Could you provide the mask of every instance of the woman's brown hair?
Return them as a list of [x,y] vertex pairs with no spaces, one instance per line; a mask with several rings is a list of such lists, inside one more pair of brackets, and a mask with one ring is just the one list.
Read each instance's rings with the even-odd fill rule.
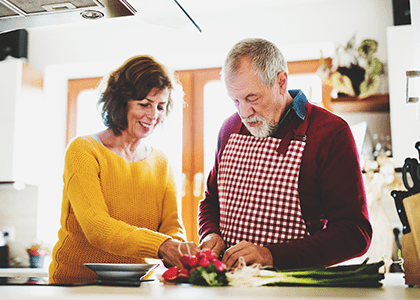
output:
[[147,55],[140,55],[129,59],[121,66],[116,70],[110,74],[105,91],[102,94],[97,104],[102,106],[102,110],[101,114],[104,125],[113,130],[114,134],[120,135],[122,130],[126,129],[128,125],[127,123],[128,101],[133,100],[141,100],[147,97],[151,90],[155,88],[162,90],[166,88],[169,89],[169,97],[166,109],[166,115],[168,115],[173,105],[173,101],[171,97],[171,93],[173,86],[170,75],[166,68],[152,57]]

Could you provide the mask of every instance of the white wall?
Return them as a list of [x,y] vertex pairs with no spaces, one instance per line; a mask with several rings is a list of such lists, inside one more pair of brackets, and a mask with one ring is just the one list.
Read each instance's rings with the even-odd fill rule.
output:
[[387,61],[386,44],[386,28],[393,25],[392,8],[392,0],[333,0],[295,1],[288,5],[273,4],[259,8],[252,7],[249,3],[243,7],[231,7],[227,12],[219,12],[216,7],[222,7],[227,0],[195,1],[197,6],[199,1],[201,8],[197,14],[190,12],[203,30],[203,34],[196,31],[181,31],[177,29],[147,24],[130,18],[110,19],[102,21],[88,21],[80,24],[33,28],[29,29],[29,64],[45,74],[46,109],[44,115],[38,116],[45,119],[45,149],[49,150],[48,162],[45,166],[49,175],[39,189],[38,209],[40,213],[39,220],[49,220],[38,226],[38,238],[52,243],[56,237],[60,212],[63,158],[65,143],[66,105],[67,97],[67,79],[103,75],[131,56],[139,54],[151,54],[172,69],[191,69],[221,66],[227,52],[234,43],[245,37],[261,37],[271,40],[281,48],[288,60],[295,60],[319,58],[321,49],[326,57],[333,55],[336,46],[347,42],[356,32],[358,41],[367,38],[376,39],[379,43],[378,55],[381,60]]

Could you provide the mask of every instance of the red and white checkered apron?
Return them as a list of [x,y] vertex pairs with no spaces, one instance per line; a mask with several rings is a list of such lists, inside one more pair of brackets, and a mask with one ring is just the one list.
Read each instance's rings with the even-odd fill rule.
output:
[[308,235],[301,211],[298,190],[298,180],[302,156],[306,143],[306,127],[303,133],[299,138],[294,137],[284,138],[286,145],[285,154],[279,154],[281,140],[270,137],[261,139],[250,136],[235,134],[231,135],[223,152],[219,168],[218,177],[219,200],[220,206],[220,229],[227,248],[245,240],[261,246],[301,238]]

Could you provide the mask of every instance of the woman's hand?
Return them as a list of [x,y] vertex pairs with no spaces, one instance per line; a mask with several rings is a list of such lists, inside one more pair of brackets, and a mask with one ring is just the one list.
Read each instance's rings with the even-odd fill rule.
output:
[[201,250],[196,246],[194,242],[187,242],[187,243],[172,239],[168,239],[159,247],[158,254],[161,259],[162,259],[165,266],[175,266],[182,270],[183,266],[181,262],[181,257],[186,254],[194,255]]
[[199,246],[200,250],[208,249],[212,251],[215,257],[219,257],[222,252],[225,248],[225,244],[221,236],[215,233],[210,233],[202,240]]

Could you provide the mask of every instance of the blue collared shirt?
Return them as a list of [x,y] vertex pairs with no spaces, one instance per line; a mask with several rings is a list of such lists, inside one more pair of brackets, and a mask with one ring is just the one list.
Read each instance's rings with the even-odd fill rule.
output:
[[298,117],[299,118],[303,120],[305,119],[307,111],[306,104],[308,100],[302,90],[289,90],[290,95],[293,97],[293,101],[291,105],[284,115],[281,118],[278,124],[278,128],[281,128],[289,124]]

